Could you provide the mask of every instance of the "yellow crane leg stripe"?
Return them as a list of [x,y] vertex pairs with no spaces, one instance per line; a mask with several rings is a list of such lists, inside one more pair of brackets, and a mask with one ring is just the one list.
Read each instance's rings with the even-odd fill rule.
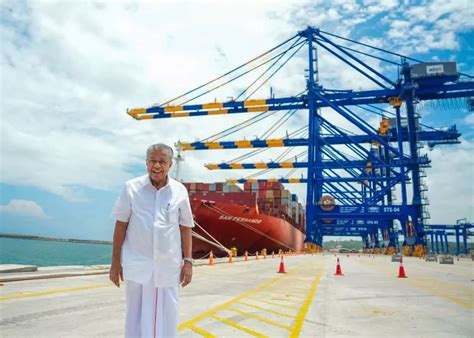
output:
[[294,166],[292,162],[281,162],[280,164],[281,168],[293,168],[293,166]]
[[316,292],[318,284],[319,284],[321,277],[321,272],[319,272],[315,280],[305,301],[303,306],[300,311],[296,319],[296,321],[292,331],[290,334],[290,337],[293,338],[299,337],[300,332],[305,318],[313,297]]
[[144,108],[139,108],[135,109],[130,109],[128,112],[128,114],[132,116],[140,114],[144,114],[146,113],[146,109]]
[[163,111],[166,112],[172,112],[183,111],[183,106],[171,106],[169,107],[164,107]]
[[179,112],[175,113],[171,113],[170,116],[171,118],[182,117],[187,117],[191,114],[188,112]]
[[208,115],[213,115],[226,114],[228,113],[228,109],[217,109],[219,110],[214,110],[208,111]]
[[269,110],[269,107],[267,106],[264,106],[260,107],[251,107],[247,108],[247,112],[264,112]]
[[202,109],[214,109],[221,108],[223,107],[223,103],[207,103],[209,104],[204,104],[202,105]]
[[247,101],[244,101],[244,107],[261,106],[266,104],[266,100],[251,100]]
[[154,115],[152,114],[147,114],[145,115],[136,116],[135,119],[137,120],[144,120],[153,119],[154,117]]

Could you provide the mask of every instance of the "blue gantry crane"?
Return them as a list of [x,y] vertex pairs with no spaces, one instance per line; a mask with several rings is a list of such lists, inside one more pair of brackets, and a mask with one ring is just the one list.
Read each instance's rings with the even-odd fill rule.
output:
[[[274,148],[287,148],[276,161],[258,162],[240,162],[259,153],[259,149],[252,150],[249,156],[240,156],[234,161],[206,164],[209,170],[252,169],[289,169],[291,173],[300,168],[306,169],[306,178],[287,177],[256,179],[254,174],[249,178],[231,180],[238,183],[253,181],[279,181],[283,183],[306,183],[306,241],[320,248],[325,236],[358,236],[363,239],[366,249],[391,253],[399,250],[398,226],[404,237],[405,254],[421,256],[426,251],[427,236],[431,236],[431,251],[439,250],[433,246],[440,237],[442,243],[447,243],[447,235],[456,235],[458,253],[460,252],[459,237],[463,238],[465,252],[469,226],[461,225],[451,227],[429,224],[429,217],[425,168],[430,166],[429,157],[421,152],[424,145],[431,147],[459,143],[460,134],[454,125],[448,128],[433,128],[422,124],[416,108],[421,102],[448,99],[461,101],[471,108],[474,95],[474,83],[472,76],[459,72],[455,62],[425,62],[311,27],[307,28],[266,52],[230,71],[169,101],[146,108],[134,108],[126,112],[136,120],[250,113],[258,113],[242,123],[198,142],[179,142],[176,147],[183,151],[192,150]],[[293,96],[276,98],[273,94],[267,99],[252,99],[292,58],[305,52],[306,65],[306,89]],[[261,72],[249,85],[228,102],[194,103],[198,99],[257,72]],[[323,72],[353,71],[369,89],[342,88],[332,89],[324,86]],[[285,112],[262,136],[251,140],[221,141],[224,137],[276,114]],[[277,129],[302,110],[308,112],[308,124],[281,138],[270,137]],[[320,53],[340,63],[337,69],[321,69]],[[288,152],[302,146],[304,151],[293,158]],[[375,116],[379,118],[377,127],[366,116]],[[341,128],[342,122],[351,128]]]

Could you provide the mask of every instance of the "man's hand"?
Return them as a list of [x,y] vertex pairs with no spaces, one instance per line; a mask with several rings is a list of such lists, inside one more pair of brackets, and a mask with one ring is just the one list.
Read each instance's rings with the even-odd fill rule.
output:
[[184,287],[188,285],[191,282],[192,278],[192,265],[190,262],[186,261],[185,261],[182,267],[181,271],[180,282],[182,287]]
[[118,287],[120,287],[120,280],[123,281],[123,271],[122,266],[120,262],[113,262],[111,265],[110,271],[109,274],[109,279]]

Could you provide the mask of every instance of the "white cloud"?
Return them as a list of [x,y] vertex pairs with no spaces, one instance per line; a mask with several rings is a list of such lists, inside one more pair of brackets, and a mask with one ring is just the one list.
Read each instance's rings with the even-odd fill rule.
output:
[[[196,141],[250,117],[243,115],[145,121],[134,121],[125,114],[126,108],[147,106],[170,98],[215,77],[279,43],[309,25],[348,37],[360,23],[365,23],[384,11],[391,30],[379,37],[362,37],[361,41],[401,52],[437,48],[458,48],[457,32],[469,29],[473,23],[466,19],[473,13],[466,1],[434,1],[437,5],[412,6],[412,12],[407,12],[407,5],[399,5],[397,1],[359,1],[351,0],[296,2],[268,1],[249,2],[180,2],[179,6],[169,1],[141,2],[131,5],[125,2],[31,2],[21,7],[17,2],[2,1],[4,24],[0,25],[1,51],[1,116],[2,182],[15,185],[35,186],[74,201],[87,201],[87,189],[113,190],[130,176],[130,168],[142,165],[146,146],[158,141],[173,144],[177,141]],[[209,173],[201,164],[220,162],[248,151],[208,151],[184,153],[186,160],[182,165],[182,177],[186,180],[220,180],[248,175],[249,171],[226,171]],[[356,75],[338,60],[319,49],[320,79],[326,88],[368,89],[374,86],[367,78]],[[295,94],[304,88],[305,56],[295,59],[276,77],[255,96],[268,98],[270,85],[278,97]],[[224,101],[244,87],[239,83],[199,99],[199,102]],[[229,137],[233,141],[243,137],[248,139],[261,134],[275,118]],[[352,125],[335,114],[331,114],[334,124],[357,132]],[[260,159],[265,161],[276,157],[281,150],[269,149]],[[380,62],[360,56],[363,60],[380,70]],[[290,131],[306,123],[301,117],[297,123],[287,127]],[[300,196],[305,196],[302,185],[291,189],[301,191]],[[379,118],[368,118],[375,127]]]
[[412,54],[413,52],[426,53],[433,50],[459,50],[459,38],[456,33],[468,31],[474,27],[474,8],[471,1],[467,0],[436,0],[409,5],[405,4],[390,12],[384,20],[391,27],[387,35],[391,38],[386,41],[386,48],[392,49],[398,46],[398,52],[402,54]]
[[444,146],[438,147],[429,153],[432,163],[432,168],[426,170],[427,174],[428,196],[430,201],[429,210],[431,214],[431,224],[453,224],[457,219],[464,218],[470,220],[474,220],[474,188],[472,184],[474,177],[474,142],[465,140],[461,140],[462,144],[452,147],[448,147]]
[[8,214],[18,216],[34,217],[36,218],[45,219],[49,218],[41,207],[36,202],[28,200],[11,200],[8,204],[4,205],[0,205],[0,213]]
[[464,123],[466,123],[466,124],[474,126],[474,113],[471,113],[464,118]]

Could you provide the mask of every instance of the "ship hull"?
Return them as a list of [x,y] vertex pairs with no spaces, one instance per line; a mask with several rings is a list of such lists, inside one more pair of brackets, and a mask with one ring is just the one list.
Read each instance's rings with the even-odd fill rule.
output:
[[[279,250],[301,252],[304,247],[305,234],[282,218],[263,214],[258,212],[257,207],[220,201],[214,201],[210,199],[192,198],[191,203],[193,212],[197,225],[193,230],[199,235],[213,242],[218,242],[228,249],[236,248],[239,255],[243,255],[246,250],[251,254],[266,248],[268,255],[273,252],[278,253]],[[198,258],[206,256],[212,250],[217,256],[226,254],[223,249],[207,242],[193,237],[193,257]]]

